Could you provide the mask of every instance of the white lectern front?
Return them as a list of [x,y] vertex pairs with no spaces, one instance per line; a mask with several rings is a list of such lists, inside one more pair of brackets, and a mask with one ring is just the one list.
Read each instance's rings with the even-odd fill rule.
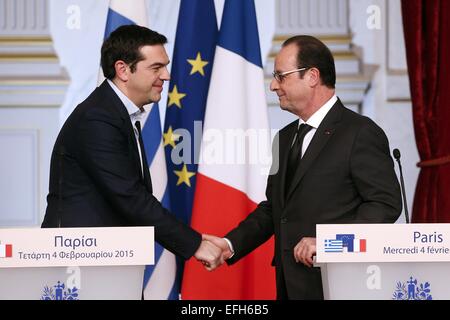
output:
[[77,228],[43,229],[0,229],[0,299],[43,300],[136,299],[141,299],[145,265],[152,265],[154,261],[154,232],[153,227],[121,227],[119,228]]
[[317,248],[316,265],[321,268],[322,279],[325,299],[352,299],[427,300],[450,299],[450,224],[356,224],[352,225],[317,225]]

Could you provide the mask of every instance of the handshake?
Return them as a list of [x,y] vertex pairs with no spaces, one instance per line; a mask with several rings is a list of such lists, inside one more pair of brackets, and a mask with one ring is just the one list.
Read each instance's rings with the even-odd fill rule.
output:
[[202,234],[202,240],[201,244],[197,250],[194,255],[197,260],[201,262],[208,271],[212,271],[223,264],[225,260],[231,257],[233,253],[227,241],[223,238],[217,237],[212,235]]

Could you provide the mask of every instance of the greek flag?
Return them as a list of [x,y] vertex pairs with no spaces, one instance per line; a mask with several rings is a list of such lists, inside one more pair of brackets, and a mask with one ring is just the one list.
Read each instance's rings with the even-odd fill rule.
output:
[[343,241],[341,240],[337,240],[333,239],[331,240],[325,240],[325,252],[343,252]]

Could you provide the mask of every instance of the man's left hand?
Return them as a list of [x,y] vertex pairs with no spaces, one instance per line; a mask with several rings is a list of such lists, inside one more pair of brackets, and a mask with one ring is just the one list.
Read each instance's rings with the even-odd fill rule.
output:
[[303,237],[295,247],[294,250],[294,256],[296,263],[300,262],[309,267],[313,267],[313,258],[316,254],[316,238],[308,237]]

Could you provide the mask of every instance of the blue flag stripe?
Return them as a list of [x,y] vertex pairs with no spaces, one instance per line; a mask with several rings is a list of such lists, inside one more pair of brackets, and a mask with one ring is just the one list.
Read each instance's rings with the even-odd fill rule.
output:
[[158,262],[160,258],[164,249],[159,243],[155,242],[155,252],[154,250],[155,258],[155,264],[153,265],[147,265],[145,269],[144,275],[143,286],[145,288],[149,281],[157,264],[157,260]]
[[122,15],[111,9],[108,10],[107,18],[107,22],[105,30],[104,38],[106,39],[110,34],[112,32],[119,27],[123,25],[128,25],[132,24],[134,25],[135,23]]
[[248,61],[262,68],[262,64],[259,39],[258,35],[256,13],[253,0],[227,0],[225,3],[220,30],[220,35],[218,45],[225,49],[229,50],[241,56]]
[[154,103],[154,104],[143,128],[142,133],[144,143],[144,147],[146,152],[147,158],[149,165],[151,164],[159,146],[162,137],[160,119],[160,115],[159,110],[158,103]]
[[177,300],[179,299],[180,289],[180,282],[181,284],[179,277],[177,276],[174,284],[170,293],[168,297],[168,300]]
[[168,189],[166,185],[166,189],[165,191],[162,199],[161,202],[163,206],[164,207],[170,211],[171,210],[170,203],[170,199]]

